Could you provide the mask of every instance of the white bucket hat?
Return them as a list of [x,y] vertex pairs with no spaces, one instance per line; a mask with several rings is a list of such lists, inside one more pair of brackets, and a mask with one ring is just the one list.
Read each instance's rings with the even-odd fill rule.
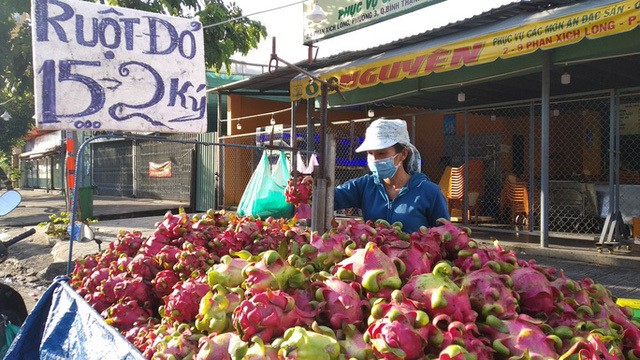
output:
[[421,172],[421,158],[418,151],[410,141],[406,122],[399,119],[377,119],[370,124],[366,131],[364,142],[354,151],[361,152],[384,149],[399,143],[408,148],[410,153],[409,172]]

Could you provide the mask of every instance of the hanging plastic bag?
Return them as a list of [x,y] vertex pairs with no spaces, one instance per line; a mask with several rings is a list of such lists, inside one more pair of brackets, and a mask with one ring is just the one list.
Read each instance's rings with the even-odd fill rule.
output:
[[262,218],[270,217],[281,218],[288,218],[292,216],[294,209],[292,205],[286,202],[284,191],[289,176],[289,172],[284,151],[280,151],[280,157],[272,175],[268,157],[266,151],[263,151],[262,157],[256,169],[252,175],[240,201],[237,211],[239,215],[249,215]]
[[20,329],[19,327],[9,322],[7,318],[4,314],[0,314],[0,359],[3,359],[7,352],[10,346]]

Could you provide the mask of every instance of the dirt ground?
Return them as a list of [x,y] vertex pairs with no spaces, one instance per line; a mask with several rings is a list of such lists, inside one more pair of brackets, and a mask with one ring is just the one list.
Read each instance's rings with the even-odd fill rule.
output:
[[[0,264],[0,281],[20,293],[29,311],[33,308],[55,277],[66,273],[67,263],[55,258],[52,253],[55,243],[60,241],[50,239],[44,232],[43,228],[33,227],[37,233],[7,248],[9,254],[7,260]],[[27,227],[24,228],[4,228],[0,234],[0,240],[5,241],[31,228]],[[60,242],[59,246],[67,246],[68,242]]]
[[[37,233],[7,248],[9,256],[6,261],[0,263],[0,281],[18,291],[22,296],[29,311],[30,311],[50,284],[55,276],[64,274],[66,270],[66,264],[56,263],[51,252],[53,246],[48,237],[41,228],[34,227]],[[9,228],[0,230],[0,240],[5,241],[31,228]]]

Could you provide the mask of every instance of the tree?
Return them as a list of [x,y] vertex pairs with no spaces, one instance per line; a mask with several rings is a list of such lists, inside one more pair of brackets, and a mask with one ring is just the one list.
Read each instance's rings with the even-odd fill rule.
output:
[[[0,8],[0,46],[4,47],[0,53],[0,114],[7,110],[13,118],[6,122],[0,120],[0,152],[9,153],[11,148],[34,126],[33,116],[34,112],[32,56],[31,41],[31,27],[29,21],[22,22],[18,14],[30,14],[31,1],[22,0],[0,0],[4,3]],[[266,37],[266,28],[259,22],[244,18],[220,25],[209,27],[204,30],[205,58],[206,67],[219,72],[223,67],[226,72],[230,71],[230,57],[237,52],[246,55],[251,49],[256,48],[260,40]],[[197,17],[203,25],[214,24],[230,19],[242,16],[242,10],[233,3],[227,5],[221,0],[94,0],[93,2],[188,18]]]

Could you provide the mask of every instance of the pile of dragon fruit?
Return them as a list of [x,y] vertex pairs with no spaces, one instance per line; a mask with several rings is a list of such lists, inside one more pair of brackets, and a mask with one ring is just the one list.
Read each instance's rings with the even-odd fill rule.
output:
[[140,232],[122,232],[107,250],[77,262],[70,282],[77,292],[149,359],[558,359],[640,359],[640,329],[626,308],[619,307],[608,290],[590,279],[570,280],[559,270],[519,259],[496,244],[481,244],[471,239],[469,231],[447,222],[409,234],[402,231],[400,223],[344,221],[321,235],[296,226],[295,219],[257,219],[211,211],[201,216],[167,213],[152,235],[144,238]]

